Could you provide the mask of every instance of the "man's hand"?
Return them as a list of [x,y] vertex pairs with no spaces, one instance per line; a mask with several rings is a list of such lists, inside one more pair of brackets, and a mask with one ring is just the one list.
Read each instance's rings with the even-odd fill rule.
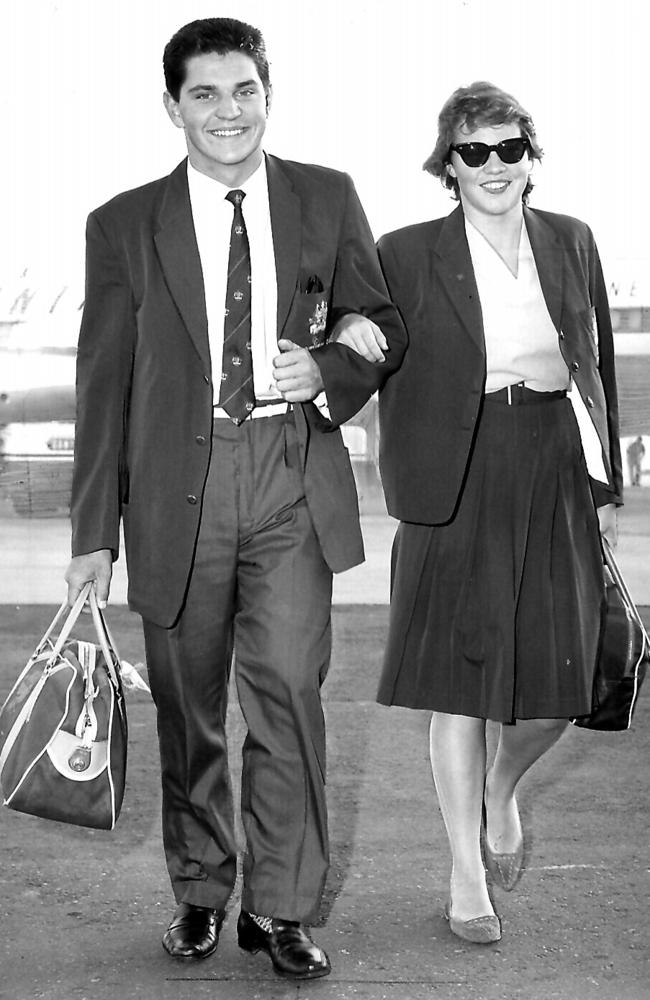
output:
[[336,324],[329,339],[332,342],[340,343],[354,350],[366,360],[373,363],[381,363],[385,361],[384,353],[388,348],[388,344],[384,335],[381,330],[374,322],[359,314],[346,314]]
[[94,583],[98,606],[103,609],[107,605],[112,574],[112,555],[110,549],[104,549],[73,557],[70,562],[65,574],[65,579],[68,585],[68,603],[71,607],[75,602],[84,586],[88,582],[93,581]]
[[597,511],[601,535],[605,537],[614,549],[617,544],[617,516],[616,511],[617,509],[615,504],[607,504],[598,508]]
[[277,343],[282,353],[273,359],[274,370],[273,375],[278,390],[287,402],[305,402],[313,400],[324,388],[320,370],[309,351],[286,339],[282,339]]

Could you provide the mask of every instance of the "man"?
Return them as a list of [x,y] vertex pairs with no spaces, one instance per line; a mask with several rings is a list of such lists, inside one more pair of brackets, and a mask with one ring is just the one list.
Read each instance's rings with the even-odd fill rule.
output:
[[645,448],[642,436],[638,436],[635,440],[631,442],[626,451],[631,486],[641,486],[642,462],[645,453]]
[[261,146],[272,96],[262,34],[240,21],[212,17],[182,27],[164,49],[165,105],[172,123],[185,131],[188,156],[170,176],[119,196],[89,215],[87,234],[87,289],[78,351],[76,456],[72,507],[73,557],[66,575],[71,603],[86,580],[94,580],[99,601],[106,601],[123,517],[131,605],[143,618],[149,680],[157,709],[163,790],[163,835],[168,869],[178,906],[162,944],[174,958],[201,958],[213,953],[236,875],[236,855],[225,731],[228,679],[233,645],[239,701],[249,730],[243,747],[242,814],[247,845],[237,940],[246,951],[267,951],[278,974],[299,979],[327,975],[330,961],[304,930],[317,914],[328,861],[325,794],[325,733],[319,690],[330,663],[331,575],[363,560],[354,478],[338,427],[358,410],[400,361],[407,337],[385,290],[366,218],[347,174],[266,156]]

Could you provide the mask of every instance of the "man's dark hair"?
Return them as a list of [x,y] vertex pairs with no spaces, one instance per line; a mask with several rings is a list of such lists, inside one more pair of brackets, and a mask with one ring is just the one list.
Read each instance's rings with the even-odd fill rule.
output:
[[166,45],[163,56],[163,67],[167,90],[175,101],[179,100],[180,92],[186,76],[186,65],[188,60],[194,56],[211,53],[223,55],[229,52],[241,52],[251,58],[255,64],[266,94],[270,92],[270,74],[264,39],[260,31],[249,24],[230,18],[206,18],[191,22],[178,30]]
[[[528,140],[530,159],[541,160],[543,153],[538,141],[532,117],[513,96],[487,81],[476,81],[468,86],[457,89],[444,104],[438,119],[438,136],[434,150],[422,166],[424,170],[439,178],[444,186],[453,192],[453,197],[459,198],[459,182],[447,172],[447,168],[451,155],[450,147],[456,140],[457,130],[464,126],[471,132],[480,127],[490,125],[516,124],[520,130],[520,134]],[[533,186],[529,178],[521,199],[526,203]]]

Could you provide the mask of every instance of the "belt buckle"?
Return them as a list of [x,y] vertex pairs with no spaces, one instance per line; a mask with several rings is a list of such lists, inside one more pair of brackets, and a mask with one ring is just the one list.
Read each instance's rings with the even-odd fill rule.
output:
[[[506,387],[507,391],[507,404],[511,406],[514,405],[513,400],[513,396],[512,389],[519,389],[523,390],[525,387],[525,381],[511,385],[510,384]],[[520,397],[520,401],[521,401],[523,397]]]

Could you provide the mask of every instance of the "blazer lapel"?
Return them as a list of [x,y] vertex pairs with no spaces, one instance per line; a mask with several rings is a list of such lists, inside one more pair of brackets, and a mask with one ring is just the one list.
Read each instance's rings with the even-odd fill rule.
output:
[[464,216],[462,209],[459,205],[444,221],[435,249],[439,259],[438,272],[441,281],[466,330],[484,354],[485,350],[482,315],[479,296],[465,233]]
[[184,160],[169,176],[158,219],[159,229],[154,235],[154,240],[167,284],[195,347],[206,366],[206,371],[210,371],[210,358],[205,297],[201,264],[194,230],[187,178],[187,160]]
[[561,329],[563,293],[564,269],[563,251],[553,229],[532,210],[524,208],[524,218],[536,265],[541,287],[550,316],[559,333]]
[[277,314],[277,331],[280,338],[296,289],[301,247],[301,208],[300,199],[282,167],[281,162],[275,156],[266,156],[272,234],[275,254],[278,295]]

